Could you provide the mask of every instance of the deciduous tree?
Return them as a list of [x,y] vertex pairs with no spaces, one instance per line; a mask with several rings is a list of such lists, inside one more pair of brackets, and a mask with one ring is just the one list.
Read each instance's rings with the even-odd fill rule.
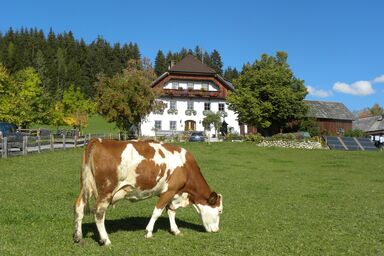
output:
[[236,90],[229,95],[228,99],[230,106],[228,107],[238,113],[240,122],[254,126],[266,135],[271,135],[281,131],[288,122],[301,119],[307,113],[307,107],[303,100],[307,92],[303,80],[296,78],[287,63],[287,53],[278,51],[275,57],[263,54],[260,60],[256,60],[252,65],[245,65],[239,78],[234,81]]
[[110,77],[103,75],[100,76],[96,85],[97,89],[97,100],[99,112],[110,122],[116,122],[117,127],[127,132],[131,126],[139,124],[145,116],[151,112],[155,98],[155,95],[150,86],[156,76],[153,70],[148,63],[135,60],[130,60],[126,69],[122,72]]
[[0,66],[0,120],[8,121],[22,127],[27,127],[32,123],[44,119],[44,115],[46,115],[46,107],[44,106],[42,97],[43,93],[42,89],[40,85],[41,81],[36,71],[32,68],[26,68],[17,72],[12,77],[3,66]]
[[80,130],[88,124],[88,119],[89,115],[95,112],[96,105],[90,100],[85,98],[79,87],[78,89],[72,84],[68,89],[64,91],[62,101],[56,104],[57,110],[64,112],[62,117],[64,123]]

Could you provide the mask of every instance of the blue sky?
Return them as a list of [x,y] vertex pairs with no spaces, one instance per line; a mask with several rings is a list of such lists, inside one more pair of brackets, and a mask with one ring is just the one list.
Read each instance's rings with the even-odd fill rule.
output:
[[281,50],[288,52],[288,62],[297,77],[304,80],[310,92],[306,99],[343,102],[352,112],[378,103],[384,107],[384,1],[376,0],[312,0],[226,1],[144,1],[124,1],[120,0],[98,1],[79,0],[53,1],[42,1],[12,0],[1,3],[0,29],[3,33],[10,27],[17,29],[21,27],[36,27],[47,32],[51,26],[55,32],[72,31],[76,38],[82,38],[89,43],[100,35],[111,43],[137,42],[142,54],[153,61],[158,50],[169,51],[179,51],[182,47],[193,48],[198,45],[209,51],[216,49],[220,52],[225,66],[232,66],[240,70],[244,63],[253,62],[264,53],[272,55]]

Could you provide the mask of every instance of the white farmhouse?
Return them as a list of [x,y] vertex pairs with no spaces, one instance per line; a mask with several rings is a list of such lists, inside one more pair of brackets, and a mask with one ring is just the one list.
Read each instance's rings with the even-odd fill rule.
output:
[[[211,111],[215,113],[219,112],[223,120],[227,125],[228,132],[233,132],[240,133],[240,127],[237,120],[237,116],[233,111],[228,109],[226,98],[229,90],[234,90],[233,85],[218,74],[212,69],[191,55],[187,55],[184,59],[169,68],[169,70],[157,78],[150,86],[154,89],[160,89],[161,95],[157,100],[163,103],[165,107],[163,111],[159,111],[150,113],[141,124],[141,135],[148,136],[178,134],[188,131],[204,131],[202,121],[206,115]],[[214,135],[213,127],[209,134]]]

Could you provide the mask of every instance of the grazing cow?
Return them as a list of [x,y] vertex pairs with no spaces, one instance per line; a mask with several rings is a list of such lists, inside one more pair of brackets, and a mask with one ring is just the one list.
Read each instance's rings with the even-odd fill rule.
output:
[[159,198],[153,211],[152,216],[145,230],[145,238],[151,238],[155,222],[166,207],[169,218],[171,232],[176,235],[181,234],[175,222],[176,209],[192,204],[198,213],[207,232],[219,232],[219,218],[223,209],[222,196],[212,191],[206,182],[192,154],[182,148],[167,144],[151,141],[120,141],[93,139],[87,146],[83,155],[80,183],[80,192],[75,205],[75,225],[74,242],[80,242],[82,238],[82,219],[84,215],[84,211],[89,199],[94,196],[96,200],[93,210],[96,224],[100,237],[100,244],[109,245],[110,241],[104,225],[105,213],[108,206],[124,198],[133,201],[142,200],[157,195]]

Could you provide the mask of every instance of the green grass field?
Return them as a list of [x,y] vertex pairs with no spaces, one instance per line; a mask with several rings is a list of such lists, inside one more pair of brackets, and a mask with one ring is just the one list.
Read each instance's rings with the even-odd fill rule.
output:
[[177,210],[177,223],[184,236],[175,237],[168,233],[169,224],[166,213],[156,222],[154,237],[148,240],[144,239],[144,231],[155,204],[155,198],[136,203],[125,201],[107,210],[106,227],[113,246],[101,248],[97,242],[99,238],[92,216],[86,216],[83,223],[84,244],[72,243],[73,223],[73,203],[79,191],[79,177],[81,149],[51,152],[5,159],[0,159],[0,255],[213,255],[384,255],[384,169],[383,152],[347,152],[320,150],[300,150],[269,148],[259,148],[249,143],[219,143],[214,144],[182,144],[195,155],[209,184],[217,191],[223,194],[224,212],[221,219],[220,232],[215,234],[204,232],[197,215],[192,207]]
[[[82,133],[87,134],[91,133],[92,134],[108,134],[110,133],[115,134],[119,132],[119,129],[117,129],[115,123],[108,123],[102,116],[95,114],[97,115],[90,116],[89,118],[87,127],[83,128]],[[70,126],[58,126],[35,124],[34,124],[29,128],[34,129],[43,128],[48,129],[54,131],[60,129],[69,130],[74,128]]]

